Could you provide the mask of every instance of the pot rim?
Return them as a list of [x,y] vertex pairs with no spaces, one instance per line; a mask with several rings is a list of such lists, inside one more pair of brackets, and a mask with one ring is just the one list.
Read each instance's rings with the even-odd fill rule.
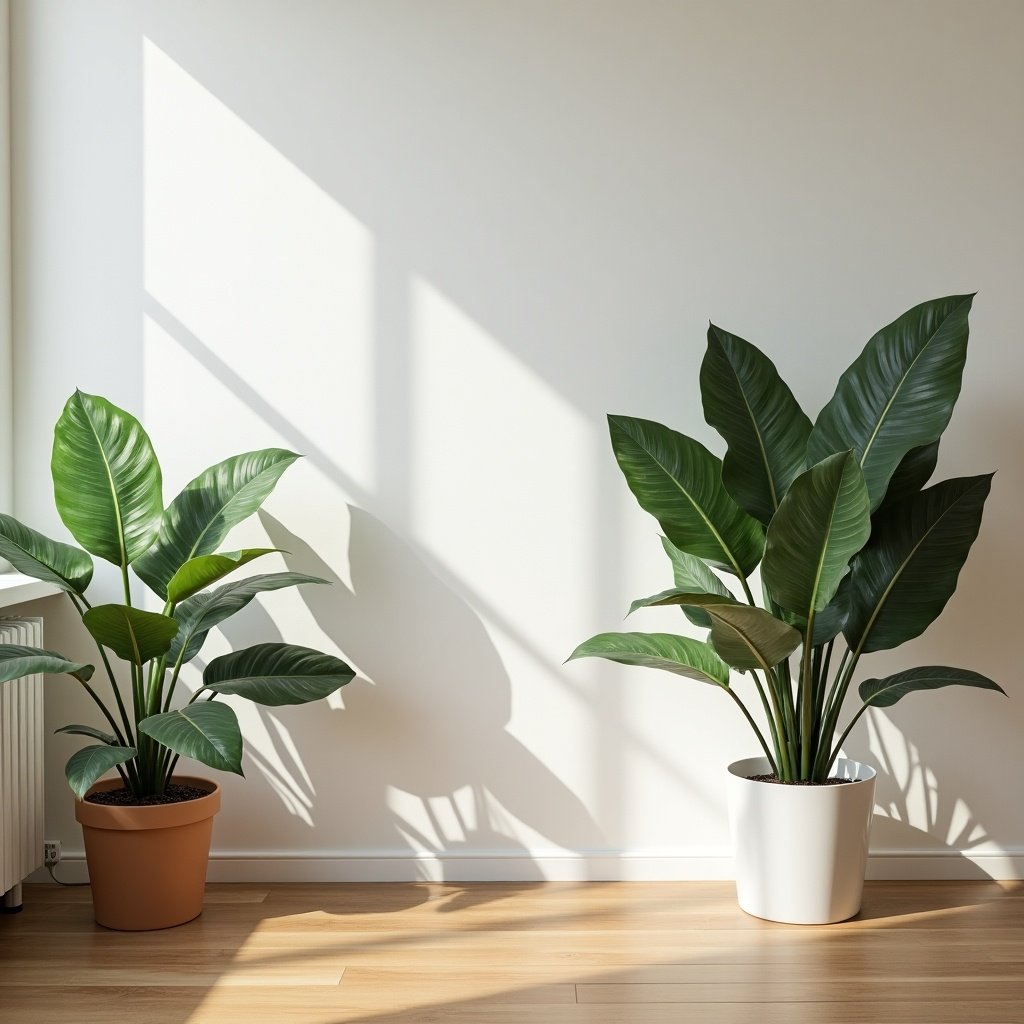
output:
[[[878,771],[867,763],[841,757],[836,759],[836,763],[828,777],[843,777],[851,780],[848,785],[838,787],[821,785],[813,786],[784,786],[786,791],[810,793],[848,790],[852,787],[874,782]],[[767,786],[778,787],[779,783],[772,783],[748,778],[748,774],[764,774],[771,771],[770,763],[764,755],[738,759],[727,766],[727,773],[737,784],[748,784],[754,786]]]
[[[206,795],[192,800],[173,803],[137,806],[96,804],[83,800],[75,799],[75,819],[85,827],[122,831],[132,831],[178,827],[194,823],[214,816],[221,807],[221,787],[216,781],[202,777],[189,775],[174,775],[171,782],[201,786],[209,789]],[[122,788],[121,778],[101,779],[89,789],[86,796],[94,792]]]

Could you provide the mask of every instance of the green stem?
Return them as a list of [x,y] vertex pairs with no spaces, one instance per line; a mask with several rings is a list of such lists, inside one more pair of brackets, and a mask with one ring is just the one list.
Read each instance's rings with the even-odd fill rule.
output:
[[777,763],[781,769],[782,773],[779,777],[784,778],[787,771],[786,758],[786,750],[780,741],[780,737],[776,723],[776,717],[779,713],[778,701],[770,673],[766,673],[766,685],[771,696],[771,705],[756,671],[752,671],[751,674],[763,707],[769,727],[773,746],[777,756]]
[[778,767],[771,751],[768,746],[760,729],[743,702],[731,688],[725,687],[726,692],[730,695],[745,717],[756,735],[766,755],[773,772],[778,776]]
[[805,780],[810,778],[812,767],[812,757],[813,706],[812,671],[813,665],[812,646],[815,614],[813,606],[808,615],[801,665],[801,680],[799,692],[801,714],[800,779]]

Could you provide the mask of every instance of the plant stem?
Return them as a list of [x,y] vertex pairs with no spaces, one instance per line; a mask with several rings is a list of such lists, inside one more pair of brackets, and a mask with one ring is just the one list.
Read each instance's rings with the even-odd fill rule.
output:
[[[786,748],[780,741],[780,736],[776,723],[776,718],[780,713],[775,688],[772,684],[771,673],[766,673],[766,684],[771,695],[772,707],[769,706],[768,698],[756,671],[752,670],[751,674],[760,697],[769,727],[773,745],[777,755],[779,767],[782,773],[779,777],[785,779],[788,769]],[[779,726],[783,725],[780,718]]]
[[811,751],[812,745],[813,708],[812,671],[813,631],[814,627],[815,611],[812,606],[808,616],[801,665],[801,681],[799,689],[801,714],[800,779],[805,780],[810,778],[812,767]]
[[725,687],[726,692],[730,695],[743,714],[754,731],[766,755],[773,772],[778,776],[778,767],[774,757],[765,740],[764,736],[743,702],[733,690],[729,687]]

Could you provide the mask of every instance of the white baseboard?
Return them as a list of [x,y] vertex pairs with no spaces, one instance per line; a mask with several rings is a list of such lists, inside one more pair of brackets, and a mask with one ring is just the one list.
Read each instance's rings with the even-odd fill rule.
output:
[[[406,882],[429,881],[476,882],[499,881],[677,881],[732,880],[733,874],[732,856],[719,852],[680,856],[668,853],[516,854],[501,852],[443,856],[380,852],[344,854],[311,854],[215,851],[210,857],[209,882],[286,883]],[[963,852],[911,850],[873,850],[868,864],[868,879],[914,880],[975,879],[1024,880],[1024,850],[981,852]],[[88,879],[82,851],[66,852],[55,872],[63,881],[74,882]],[[50,881],[46,871],[38,871],[28,881]]]

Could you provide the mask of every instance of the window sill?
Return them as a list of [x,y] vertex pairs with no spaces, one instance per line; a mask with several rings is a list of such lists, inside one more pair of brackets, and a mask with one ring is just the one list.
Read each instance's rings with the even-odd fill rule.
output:
[[60,594],[61,590],[57,586],[14,572],[0,573],[0,609],[30,601]]

